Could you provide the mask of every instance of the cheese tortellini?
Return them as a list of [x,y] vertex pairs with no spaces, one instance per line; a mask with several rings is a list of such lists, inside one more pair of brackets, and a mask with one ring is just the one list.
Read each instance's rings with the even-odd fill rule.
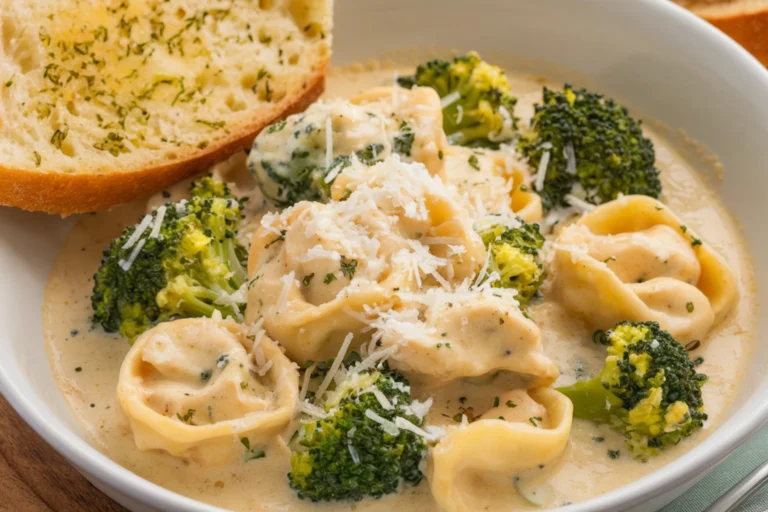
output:
[[468,210],[473,217],[479,217],[487,213],[500,214],[513,214],[528,222],[536,222],[542,218],[542,205],[540,196],[530,190],[525,184],[527,173],[523,164],[517,161],[510,152],[501,150],[497,151],[475,149],[457,146],[451,146],[445,155],[445,181],[456,186]]
[[461,290],[454,293],[446,293],[438,289],[401,297],[405,301],[379,317],[371,325],[377,329],[373,337],[381,347],[395,349],[389,360],[391,366],[407,375],[413,381],[422,381],[429,386],[438,386],[455,379],[477,377],[500,371],[513,373],[523,378],[529,386],[544,386],[552,384],[559,375],[558,367],[544,354],[538,327],[521,313],[510,290],[487,287],[483,290]]
[[[423,163],[432,176],[444,176],[444,161],[441,155],[447,151],[449,146],[443,128],[443,116],[440,98],[434,89],[427,87],[416,87],[409,89],[398,87],[379,87],[365,92],[351,98],[350,103],[364,107],[368,111],[380,112],[390,130],[399,130],[393,137],[393,150],[406,160]],[[412,134],[413,144],[409,143]]]
[[260,332],[251,337],[244,327],[231,320],[196,318],[161,323],[138,338],[123,361],[119,376],[117,396],[122,409],[129,419],[136,446],[141,450],[159,449],[207,466],[226,464],[242,455],[246,438],[249,446],[258,447],[275,437],[292,419],[298,393],[298,372],[275,343]]
[[355,163],[338,177],[332,195],[340,200],[325,204],[303,202],[276,215],[266,217],[252,241],[249,262],[248,322],[254,322],[262,316],[266,332],[282,344],[291,358],[300,362],[323,360],[335,356],[347,333],[359,334],[367,325],[365,315],[376,309],[388,307],[397,302],[398,293],[423,287],[459,283],[475,274],[485,259],[485,249],[465,211],[460,207],[454,191],[429,174],[422,164],[403,162],[396,156],[370,167]]
[[738,291],[732,271],[721,257],[700,240],[664,204],[645,196],[628,196],[600,206],[563,230],[555,243],[554,270],[554,289],[560,301],[570,310],[584,317],[593,328],[606,329],[620,321],[656,321],[679,341],[684,342],[704,337],[714,325],[724,318],[738,300]]
[[557,461],[567,446],[572,420],[573,406],[569,399],[555,390],[544,388],[530,391],[514,390],[499,396],[499,404],[468,425],[450,427],[447,433],[431,451],[428,470],[428,478],[434,498],[443,510],[450,512],[467,512],[484,509],[485,493],[493,494],[511,489],[514,477],[524,471]]
[[416,88],[409,90],[398,88],[382,88],[370,91],[350,100],[331,100],[315,102],[305,112],[291,116],[270,126],[255,139],[249,161],[249,168],[265,197],[277,206],[290,206],[302,200],[328,201],[328,187],[338,172],[355,160],[370,165],[397,154],[403,160],[423,163],[431,175],[443,176],[443,160],[440,156],[447,149],[447,141],[442,129],[442,113],[439,96],[431,88]]

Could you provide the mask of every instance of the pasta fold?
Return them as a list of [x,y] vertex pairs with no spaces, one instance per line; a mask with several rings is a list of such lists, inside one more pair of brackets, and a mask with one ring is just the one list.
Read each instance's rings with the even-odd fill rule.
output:
[[[515,476],[526,470],[555,462],[567,447],[572,422],[573,406],[569,399],[550,387],[527,391],[519,390],[511,391],[499,397],[499,405],[488,411],[473,423],[451,428],[431,451],[428,469],[428,478],[433,496],[441,508],[448,512],[468,512],[482,509],[484,500],[483,492],[493,493],[497,485],[500,493],[509,489]],[[479,480],[485,483],[481,486],[473,485]]]
[[585,318],[594,329],[607,329],[619,321],[656,321],[679,341],[685,342],[704,337],[712,327],[721,321],[738,301],[738,290],[733,273],[725,261],[676,217],[666,206],[652,198],[644,196],[628,196],[600,206],[563,230],[555,243],[554,268],[554,290],[559,300],[571,311]]
[[452,189],[430,175],[422,164],[404,162],[395,156],[371,167],[353,164],[336,179],[331,194],[339,200],[326,204],[302,202],[276,216],[266,217],[254,236],[249,257],[250,285],[248,295],[247,321],[253,323],[262,318],[267,333],[283,345],[292,359],[300,362],[325,360],[336,355],[346,335],[351,332],[359,342],[365,338],[358,336],[377,313],[399,302],[398,294],[426,286],[449,285],[473,276],[485,260],[485,248]]
[[245,328],[231,320],[196,318],[161,323],[138,338],[123,361],[118,380],[117,398],[130,423],[136,445],[140,450],[160,449],[206,466],[224,465],[242,455],[245,447],[257,447],[275,437],[291,420],[298,395],[298,372],[273,341],[262,334],[250,337]]
[[388,361],[391,366],[408,376],[410,380],[422,382],[428,386],[438,386],[455,379],[479,377],[503,371],[513,373],[523,378],[532,387],[551,385],[559,375],[559,369],[543,352],[539,328],[519,310],[510,290],[493,288],[487,285],[477,289],[461,288],[453,293],[434,290],[401,298],[406,301],[380,316],[372,325],[377,328],[374,338],[381,347],[394,350]]

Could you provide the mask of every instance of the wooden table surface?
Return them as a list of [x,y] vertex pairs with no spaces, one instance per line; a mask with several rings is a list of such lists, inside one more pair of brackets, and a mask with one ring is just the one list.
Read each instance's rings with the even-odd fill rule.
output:
[[70,465],[23,421],[4,398],[0,394],[0,511],[17,512],[127,512],[125,508],[117,504],[93,486]]

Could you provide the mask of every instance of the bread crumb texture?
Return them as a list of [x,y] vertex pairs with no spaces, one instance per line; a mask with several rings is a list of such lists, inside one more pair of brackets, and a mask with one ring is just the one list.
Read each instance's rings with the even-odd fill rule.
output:
[[3,168],[41,173],[106,174],[160,168],[181,160],[190,160],[270,122],[310,88],[309,78],[323,73],[330,54],[331,1],[304,0],[115,0],[95,2],[90,0],[4,0],[0,16],[1,54],[0,63],[0,156]]

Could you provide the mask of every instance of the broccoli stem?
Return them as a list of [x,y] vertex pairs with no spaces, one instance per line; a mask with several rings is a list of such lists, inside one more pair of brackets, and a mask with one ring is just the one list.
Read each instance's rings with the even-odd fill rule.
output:
[[619,413],[622,407],[622,401],[613,395],[609,390],[605,388],[599,376],[588,380],[578,381],[569,386],[557,388],[557,390],[565,395],[573,402],[574,408],[574,416],[581,419],[590,420],[599,423],[611,423],[611,417]]
[[226,246],[227,256],[226,258],[233,274],[232,279],[235,283],[239,283],[241,286],[247,279],[247,273],[238,256],[236,250],[236,246],[231,239],[227,239]]
[[189,287],[187,291],[179,297],[179,301],[176,306],[178,312],[186,316],[211,316],[215,310],[223,311],[222,308],[209,303],[215,300],[220,296],[216,292],[207,288],[200,286],[194,287]]

